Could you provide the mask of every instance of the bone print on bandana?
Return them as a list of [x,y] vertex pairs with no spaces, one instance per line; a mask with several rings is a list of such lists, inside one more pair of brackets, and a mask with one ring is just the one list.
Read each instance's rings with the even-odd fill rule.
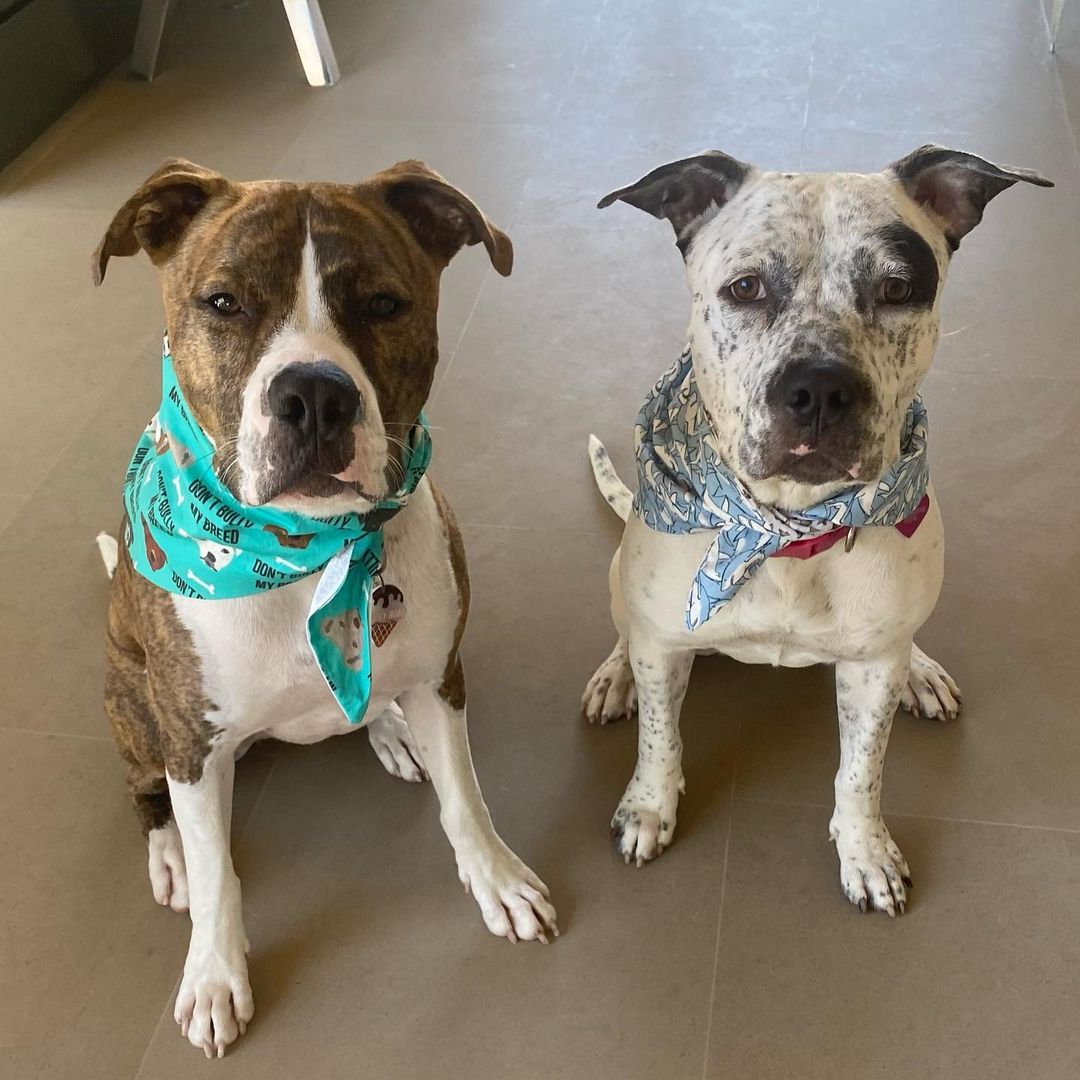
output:
[[135,570],[155,585],[178,595],[207,600],[226,600],[284,586],[312,575],[320,574],[307,620],[308,641],[320,670],[339,705],[351,724],[362,722],[370,695],[371,596],[373,579],[381,568],[383,544],[381,525],[404,506],[424,474],[431,457],[431,442],[423,412],[409,434],[402,487],[365,516],[352,513],[324,519],[241,503],[213,472],[214,445],[194,417],[175,378],[166,337],[162,363],[162,400],[160,409],[139,440],[126,476],[124,497],[127,520],[124,538]]
[[686,610],[686,626],[692,630],[701,626],[736,594],[767,558],[791,544],[841,527],[896,526],[910,516],[924,499],[928,483],[927,412],[919,396],[910,405],[901,434],[901,454],[877,481],[845,490],[805,510],[790,513],[759,504],[721,460],[714,443],[711,424],[694,377],[691,354],[688,348],[656,384],[639,413],[635,430],[638,482],[633,508],[649,528],[666,533],[716,532],[716,537],[702,561],[690,589]]

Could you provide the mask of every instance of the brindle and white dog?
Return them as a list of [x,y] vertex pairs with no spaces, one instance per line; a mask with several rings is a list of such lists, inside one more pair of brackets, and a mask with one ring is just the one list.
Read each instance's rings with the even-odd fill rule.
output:
[[[95,280],[100,283],[110,257],[145,250],[160,272],[174,371],[197,420],[215,445],[214,471],[241,501],[320,517],[367,510],[400,484],[402,442],[428,397],[438,356],[436,318],[440,273],[461,246],[482,243],[498,273],[510,274],[512,244],[465,196],[420,162],[403,162],[356,185],[235,182],[184,160],[172,160],[150,177],[117,213],[94,257]],[[171,595],[142,578],[115,544],[102,546],[114,568],[108,623],[106,707],[148,842],[150,879],[157,902],[191,912],[192,935],[174,1015],[191,1044],[219,1057],[253,1017],[239,881],[233,869],[229,840],[235,760],[253,740],[269,737],[305,744],[351,730],[308,650],[305,627],[317,576],[248,598],[206,601]],[[460,533],[444,498],[426,478],[400,513],[385,525],[385,575],[408,596],[408,614],[383,646],[373,651],[368,737],[387,770],[408,780],[432,779],[461,878],[495,935],[537,940],[557,931],[547,888],[496,835],[474,774],[466,732],[465,691],[459,651],[470,591]],[[278,398],[302,407],[276,408]]]
[[[801,174],[764,172],[716,151],[668,164],[600,201],[601,208],[619,199],[673,224],[693,299],[688,345],[719,456],[759,503],[789,511],[804,509],[845,488],[873,481],[898,456],[902,421],[930,364],[938,337],[940,294],[952,252],[981,218],[986,202],[1018,181],[1051,186],[1034,171],[1000,167],[967,153],[926,145],[877,174]],[[679,715],[695,652],[720,652],[744,662],[790,666],[835,663],[841,751],[830,834],[838,849],[842,889],[852,903],[896,914],[905,911],[910,870],[880,815],[882,766],[896,706],[941,719],[957,715],[961,696],[947,672],[913,645],[913,636],[935,607],[943,576],[942,520],[932,492],[928,516],[909,540],[894,528],[863,528],[849,553],[841,543],[810,559],[770,558],[724,608],[693,632],[684,622],[688,590],[715,534],[653,532],[631,509],[630,493],[614,473],[601,444],[591,441],[597,484],[628,523],[609,575],[618,645],[590,681],[582,702],[588,720],[604,722],[639,712],[638,761],[611,825],[619,853],[639,865],[660,855],[673,838],[679,793],[684,790]]]

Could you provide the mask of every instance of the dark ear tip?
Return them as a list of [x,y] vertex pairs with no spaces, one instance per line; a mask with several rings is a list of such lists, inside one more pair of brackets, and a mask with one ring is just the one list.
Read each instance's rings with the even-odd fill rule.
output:
[[91,275],[93,283],[95,287],[100,286],[104,278],[107,259],[102,256],[101,248],[100,247],[91,254]]
[[495,249],[493,255],[492,264],[501,277],[509,277],[512,271],[514,254],[512,242],[509,237],[499,232],[496,236]]
[[603,209],[613,204],[619,197],[620,192],[616,191],[605,195],[597,204],[597,209]]

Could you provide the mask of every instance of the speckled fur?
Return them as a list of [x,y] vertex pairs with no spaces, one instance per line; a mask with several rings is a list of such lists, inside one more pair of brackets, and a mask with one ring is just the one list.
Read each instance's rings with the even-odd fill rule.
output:
[[[878,175],[765,173],[714,151],[662,167],[600,201],[602,207],[620,199],[672,223],[684,258],[692,301],[689,333],[694,369],[719,455],[761,502],[792,510],[812,505],[836,490],[872,480],[898,455],[903,417],[931,362],[937,340],[939,293],[959,238],[980,220],[985,202],[1018,180],[1048,185],[1034,172],[1005,169],[961,153],[926,146]],[[609,575],[612,613],[620,641],[587,685],[582,706],[589,721],[606,722],[639,711],[639,736],[636,768],[612,820],[612,835],[624,860],[640,865],[662,853],[674,836],[678,796],[684,789],[678,717],[695,653],[717,650],[741,661],[779,665],[836,664],[841,753],[830,833],[837,846],[842,888],[851,903],[895,916],[906,908],[910,873],[880,814],[882,771],[892,717],[901,702],[930,716],[954,717],[960,705],[957,684],[911,640],[937,601],[943,574],[944,545],[940,513],[931,488],[930,512],[910,540],[891,528],[863,528],[850,554],[839,544],[810,560],[770,559],[727,605],[696,632],[685,629],[687,588],[713,539],[710,533],[668,534],[652,531],[630,512],[630,493],[614,473],[604,448],[592,438],[589,452],[600,491],[628,523]],[[864,390],[857,405],[809,451],[796,452],[792,422],[770,391],[789,364],[816,354],[845,364]],[[894,306],[878,303],[880,282],[897,274],[913,285],[910,302]],[[726,288],[745,274],[763,281],[765,298],[740,304]]]

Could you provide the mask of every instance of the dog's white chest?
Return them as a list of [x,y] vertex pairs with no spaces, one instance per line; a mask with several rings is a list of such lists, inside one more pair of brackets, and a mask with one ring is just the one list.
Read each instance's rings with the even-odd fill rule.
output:
[[349,725],[326,684],[307,640],[306,623],[316,579],[312,578],[265,594],[222,601],[204,601],[174,597],[174,603],[181,619],[190,632],[201,663],[207,697],[218,706],[222,726],[227,726],[236,737],[264,736],[297,742],[313,742],[356,726]]
[[[359,728],[349,723],[334,699],[317,664],[308,640],[307,622],[318,577],[313,576],[282,588],[237,599],[209,601],[173,596],[173,602],[180,619],[189,632],[201,665],[205,694],[218,710],[210,719],[238,741],[254,737],[272,737],[303,744]],[[404,688],[441,676],[459,614],[441,527],[427,482],[419,487],[407,509],[389,523],[384,531],[387,566],[386,577],[409,602],[399,602],[393,634],[376,636],[371,649],[372,691],[365,722],[380,713]],[[382,608],[372,613],[373,623],[379,620]]]

